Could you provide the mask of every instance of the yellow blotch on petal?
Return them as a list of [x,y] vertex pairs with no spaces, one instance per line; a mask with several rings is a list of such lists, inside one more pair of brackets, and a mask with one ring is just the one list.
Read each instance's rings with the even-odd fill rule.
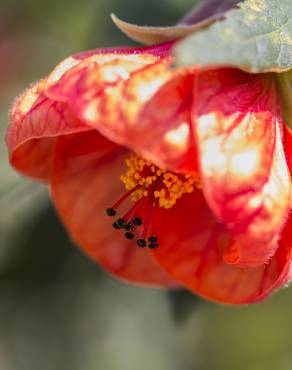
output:
[[256,172],[260,165],[260,155],[257,149],[258,148],[251,148],[247,150],[242,152],[233,154],[231,158],[231,162],[232,172],[237,174],[239,176],[244,177],[248,177],[252,174]]
[[92,100],[92,101],[88,103],[83,111],[83,116],[87,122],[95,123],[97,121],[99,112],[99,106],[100,102],[97,100]]
[[74,58],[75,57],[69,57],[67,58],[59,64],[57,66],[53,71],[48,77],[45,82],[49,85],[54,83],[58,81],[68,70],[72,68],[76,65],[80,63],[80,61],[79,60]]
[[19,98],[15,107],[17,108],[17,112],[12,113],[17,114],[24,115],[29,112],[34,105],[37,101],[39,99],[40,95],[39,91],[41,91],[46,82],[44,81],[46,80],[40,80],[40,81],[25,91],[23,95]]
[[164,137],[164,141],[169,144],[173,147],[180,151],[184,151],[185,149],[188,145],[189,136],[190,132],[189,124],[185,122],[181,124],[176,128],[171,130],[170,130],[166,133]]

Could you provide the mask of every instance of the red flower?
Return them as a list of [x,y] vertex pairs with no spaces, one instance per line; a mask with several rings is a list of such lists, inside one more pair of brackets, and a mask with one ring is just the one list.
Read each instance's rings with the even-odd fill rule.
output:
[[260,301],[289,280],[292,242],[290,206],[291,181],[287,161],[291,161],[292,135],[282,123],[276,80],[274,74],[249,74],[236,69],[224,68],[210,70],[190,69],[172,69],[169,53],[172,43],[152,47],[97,50],[79,54],[65,60],[45,79],[34,85],[17,100],[13,108],[7,138],[11,164],[22,173],[49,183],[53,200],[73,239],[93,258],[114,275],[132,282],[165,287],[183,286],[204,297],[219,302],[238,304]]

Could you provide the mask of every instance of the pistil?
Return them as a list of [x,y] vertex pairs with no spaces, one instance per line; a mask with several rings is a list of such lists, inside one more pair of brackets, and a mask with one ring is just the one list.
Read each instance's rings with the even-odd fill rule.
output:
[[110,217],[114,217],[118,214],[118,210],[120,206],[130,199],[134,204],[123,216],[116,219],[112,224],[115,229],[124,231],[125,238],[131,240],[136,240],[137,245],[142,248],[147,247],[151,249],[159,248],[159,241],[156,232],[155,218],[158,207],[169,209],[173,207],[176,203],[184,194],[192,192],[199,182],[196,176],[189,174],[178,174],[165,170],[161,169],[150,162],[132,153],[125,161],[128,168],[125,174],[121,175],[120,180],[124,183],[125,187],[128,191],[122,195],[120,199],[110,207],[106,209],[106,214]]

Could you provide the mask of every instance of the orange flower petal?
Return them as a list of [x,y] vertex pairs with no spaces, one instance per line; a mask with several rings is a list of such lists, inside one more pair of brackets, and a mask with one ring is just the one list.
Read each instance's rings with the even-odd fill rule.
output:
[[292,174],[292,130],[288,127],[285,124],[284,126],[284,141],[285,151],[287,162],[290,172],[291,176]]
[[21,172],[32,177],[44,180],[48,179],[50,172],[52,149],[56,136],[89,129],[83,125],[73,116],[64,103],[56,102],[49,99],[43,94],[43,90],[47,87],[46,81],[43,80],[29,88],[23,95],[18,98],[11,112],[11,121],[6,138],[10,156],[10,160],[14,167]]
[[191,129],[191,118],[193,91],[193,86],[195,78],[195,72],[187,70],[173,72],[171,77],[155,94],[151,99],[146,102],[138,117],[138,124],[135,131],[135,142],[139,143],[139,152],[142,153],[154,163],[163,168],[170,168],[174,171],[183,172],[193,172],[197,173],[198,169],[197,161],[196,146],[195,142]]
[[197,190],[190,195],[186,195],[170,210],[160,210],[156,217],[156,228],[159,232],[159,248],[153,250],[153,255],[161,265],[175,278],[195,293],[213,301],[230,304],[241,304],[258,302],[262,300],[273,292],[277,288],[287,283],[290,277],[292,237],[291,231],[292,223],[292,216],[286,225],[277,251],[267,264],[254,268],[243,268],[227,264],[222,257],[224,251],[232,241],[230,234],[225,226],[216,222],[215,218],[209,209],[201,192]]
[[146,48],[130,53],[121,53],[113,52],[93,54],[84,59],[77,65],[65,73],[59,81],[48,89],[46,95],[52,99],[66,103],[78,118],[88,125],[93,127],[109,139],[119,144],[135,149],[137,145],[133,139],[136,128],[139,123],[138,116],[142,107],[168,79],[173,74],[168,68],[170,61],[170,57],[161,57],[160,47],[157,47],[157,55],[152,54],[151,49]]
[[[138,66],[131,62],[131,58],[135,59],[137,54],[146,53],[145,60],[138,65],[143,66],[151,61],[164,57],[169,49],[170,43],[152,48],[133,48],[99,49],[80,53],[66,59],[58,65],[50,75],[28,89],[16,101],[11,112],[11,122],[7,134],[7,141],[11,162],[20,172],[38,179],[47,180],[49,176],[52,148],[57,136],[88,130],[86,120],[80,121],[75,111],[78,106],[81,112],[86,104],[87,98],[75,101],[74,86],[72,86],[71,76],[76,79],[82,78],[84,70],[89,65],[95,64],[94,60],[104,63],[115,58],[120,54],[128,59],[127,68],[134,71]],[[109,65],[104,71],[104,80],[108,82],[116,75],[123,74],[122,67],[112,71]],[[98,86],[94,85],[89,93],[93,92],[93,96],[98,90]],[[71,96],[71,100],[64,97],[66,94]],[[68,99],[72,103],[70,108],[67,103]],[[90,74],[88,83],[93,82]],[[51,94],[46,91],[50,90]]]
[[288,215],[291,182],[283,149],[281,134],[282,125],[274,77],[270,75],[256,75],[246,74],[237,70],[225,69],[214,71],[204,72],[196,78],[192,121],[197,141],[202,187],[209,205],[217,217],[229,227],[234,236],[236,243],[226,250],[225,258],[226,262],[243,266],[258,266],[266,263],[276,250],[280,236]]
[[125,190],[119,178],[124,168],[124,158],[128,153],[125,149],[114,144],[95,131],[67,136],[59,139],[56,145],[54,167],[52,175],[52,197],[59,212],[72,237],[94,260],[99,262],[104,268],[118,277],[135,283],[165,287],[174,287],[178,285],[175,281],[164,272],[152,257],[148,250],[141,249],[131,241],[125,239],[122,232],[115,231],[111,225],[111,220],[105,215],[105,211]]

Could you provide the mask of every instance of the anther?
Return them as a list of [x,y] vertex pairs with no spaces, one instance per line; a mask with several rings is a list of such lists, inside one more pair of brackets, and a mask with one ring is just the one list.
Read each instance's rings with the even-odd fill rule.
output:
[[111,225],[116,229],[120,229],[121,228],[117,222],[115,222]]
[[115,216],[117,212],[116,211],[114,208],[107,208],[106,210],[106,214],[111,217]]
[[137,241],[137,245],[141,247],[146,247],[147,243],[146,243],[145,239],[138,239]]
[[141,226],[143,222],[142,219],[138,217],[134,217],[132,221],[132,224],[136,226]]
[[125,238],[127,239],[131,239],[130,240],[134,238],[134,234],[130,232],[126,232],[125,234]]

